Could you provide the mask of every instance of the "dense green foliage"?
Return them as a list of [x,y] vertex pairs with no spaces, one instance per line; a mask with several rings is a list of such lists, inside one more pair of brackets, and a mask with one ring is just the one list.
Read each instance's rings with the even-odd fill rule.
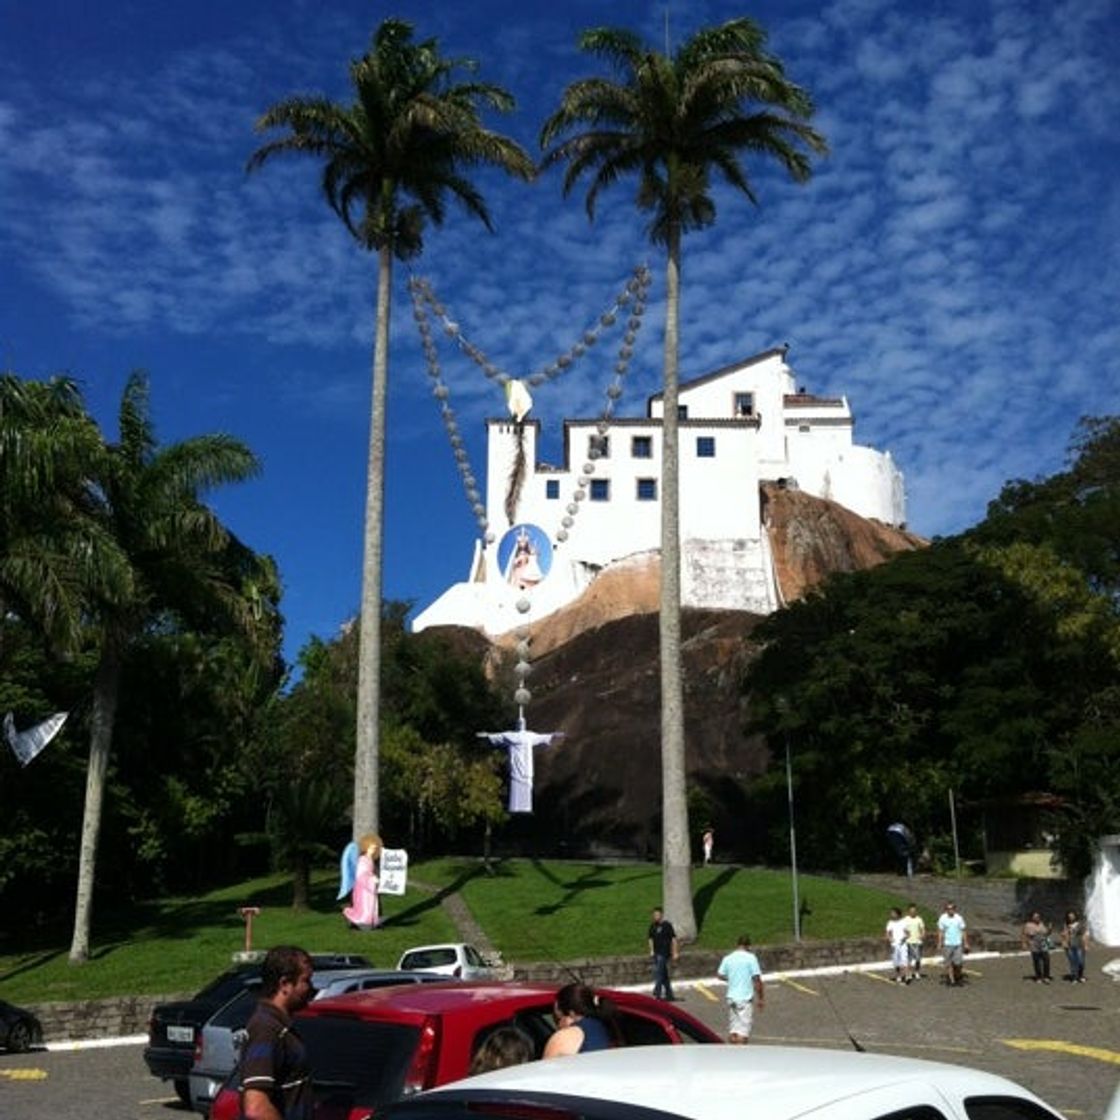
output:
[[[833,577],[821,591],[770,618],[758,633],[767,646],[750,671],[748,682],[755,721],[777,747],[790,742],[801,812],[798,849],[809,866],[841,868],[872,865],[885,858],[884,829],[898,819],[911,826],[934,860],[949,854],[948,791],[975,809],[1022,794],[1058,794],[1049,830],[1069,872],[1087,872],[1095,838],[1120,825],[1120,565],[1120,420],[1085,420],[1077,434],[1070,469],[1040,483],[1010,483],[975,529],[872,570]],[[784,770],[777,766],[751,790],[759,814],[760,842],[771,858],[782,858],[786,842]],[[981,820],[975,811],[965,816],[966,830]],[[982,854],[974,836],[967,855]]]
[[[301,655],[302,677],[288,688],[280,655],[279,579],[272,564],[225,531],[193,495],[195,486],[233,476],[253,459],[222,437],[204,437],[160,448],[148,420],[143,383],[133,378],[125,394],[120,443],[106,442],[71,382],[36,383],[8,375],[0,387],[0,713],[11,711],[21,729],[60,709],[71,714],[61,734],[29,767],[20,768],[5,745],[0,758],[0,897],[9,938],[29,927],[52,937],[72,907],[90,743],[107,650],[114,663],[111,752],[106,745],[97,846],[96,898],[109,908],[136,897],[202,892],[219,883],[273,866],[292,872],[296,905],[308,904],[311,869],[337,854],[348,838],[357,682],[357,628],[349,627],[335,641],[312,640]],[[386,838],[417,851],[503,819],[498,755],[477,745],[473,731],[503,721],[477,657],[456,653],[437,638],[407,634],[404,604],[385,605],[384,693],[381,714],[386,741]]]

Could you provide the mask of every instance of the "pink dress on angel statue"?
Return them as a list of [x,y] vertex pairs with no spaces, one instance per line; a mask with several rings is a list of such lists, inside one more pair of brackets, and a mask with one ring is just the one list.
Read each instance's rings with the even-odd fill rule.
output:
[[379,925],[378,880],[373,860],[368,854],[363,853],[358,859],[350,906],[343,909],[343,914],[347,921],[360,928],[373,928]]

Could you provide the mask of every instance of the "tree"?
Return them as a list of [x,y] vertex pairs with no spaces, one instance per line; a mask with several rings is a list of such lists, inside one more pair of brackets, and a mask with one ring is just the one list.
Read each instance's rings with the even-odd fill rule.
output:
[[95,499],[88,485],[103,457],[101,432],[86,411],[75,381],[59,376],[46,382],[26,381],[11,373],[0,376],[0,607],[26,620],[56,650],[73,653],[81,641],[86,591],[95,586],[106,599],[128,594],[129,569],[111,534],[94,514]]
[[711,182],[715,174],[754,203],[756,197],[740,156],[747,152],[775,160],[799,183],[810,178],[809,152],[825,153],[825,140],[807,123],[813,108],[808,94],[786,78],[779,60],[765,51],[765,32],[745,17],[696,33],[671,56],[658,52],[627,31],[605,28],[585,31],[580,46],[610,62],[620,80],[592,77],[574,82],[563,93],[559,109],[545,122],[541,135],[545,166],[566,163],[565,194],[586,174],[591,180],[585,203],[592,218],[599,192],[623,176],[637,175],[637,207],[650,215],[650,239],[667,250],[663,388],[662,545],[660,630],[662,735],[664,903],[680,936],[690,940],[697,932],[691,897],[680,644],[680,570],[678,458],[679,306],[682,233],[713,225],[717,213]]
[[233,631],[259,641],[262,658],[273,656],[276,628],[258,589],[271,581],[272,572],[230,534],[200,499],[200,492],[218,484],[246,480],[258,471],[257,459],[241,442],[224,435],[201,436],[159,448],[149,414],[147,380],[136,372],[127,381],[119,412],[119,443],[105,446],[90,492],[94,497],[93,515],[127,562],[128,578],[110,597],[95,587],[86,589],[87,612],[98,656],[90,721],[90,747],[70,961],[78,964],[88,959],[94,878],[106,775],[111,750],[123,661],[130,644],[149,631],[178,618],[205,631]]
[[406,260],[420,255],[425,222],[442,225],[448,194],[491,229],[491,219],[482,197],[463,171],[486,164],[527,180],[534,174],[532,160],[514,141],[481,126],[480,109],[511,110],[515,102],[507,92],[492,84],[455,81],[456,71],[475,69],[473,61],[441,58],[435,39],[413,42],[411,24],[388,18],[375,32],[370,49],[349,65],[354,101],[348,106],[319,97],[294,97],[271,106],[257,122],[257,131],[286,130],[286,135],[262,145],[247,164],[251,171],[278,154],[307,154],[323,160],[322,188],[328,202],[361,247],[379,254],[363,555],[353,817],[353,835],[379,831],[379,726],[384,467],[390,304],[393,259]]

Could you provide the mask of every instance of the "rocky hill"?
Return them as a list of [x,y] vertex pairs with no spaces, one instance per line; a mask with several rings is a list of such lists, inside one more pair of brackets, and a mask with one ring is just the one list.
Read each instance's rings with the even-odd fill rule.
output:
[[[548,854],[624,853],[657,857],[660,849],[660,808],[658,615],[659,557],[656,553],[636,555],[603,571],[576,602],[533,625],[531,637],[533,672],[528,683],[534,697],[526,715],[532,730],[566,732],[564,744],[537,751],[533,816],[513,818],[502,836],[521,851]],[[769,754],[764,740],[745,734],[746,710],[740,680],[755,650],[751,635],[761,619],[741,612],[685,610],[682,619],[686,730],[690,789],[696,811],[711,819],[724,852],[749,859],[752,842],[743,793],[745,782],[765,769]],[[787,602],[803,595],[833,572],[872,567],[897,552],[924,546],[922,538],[861,518],[835,503],[769,484],[763,486],[763,501],[781,592]],[[497,681],[512,684],[512,637],[496,641],[488,656]]]

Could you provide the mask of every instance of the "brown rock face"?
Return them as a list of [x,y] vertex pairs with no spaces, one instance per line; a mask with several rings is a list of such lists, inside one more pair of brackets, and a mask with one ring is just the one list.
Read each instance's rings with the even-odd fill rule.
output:
[[801,597],[833,573],[875,567],[897,552],[925,547],[927,541],[906,531],[860,517],[837,503],[784,488],[775,483],[763,483],[761,489],[763,522],[768,528],[780,588],[786,603]]
[[[532,626],[532,702],[526,714],[531,730],[567,732],[563,744],[537,751],[533,816],[513,816],[496,843],[525,854],[629,854],[660,858],[660,697],[658,620],[659,556],[644,553],[606,569],[577,601]],[[718,855],[748,859],[756,847],[744,798],[746,784],[766,768],[770,756],[764,739],[744,733],[747,717],[741,678],[756,649],[751,636],[761,618],[741,612],[684,610],[682,620],[686,731],[694,851],[699,854],[699,833],[708,822],[715,826]],[[817,585],[831,573],[875,566],[896,552],[924,546],[921,537],[861,518],[835,503],[765,483],[763,501],[782,593],[788,603]],[[489,657],[499,683],[512,689],[513,637],[496,641]]]

